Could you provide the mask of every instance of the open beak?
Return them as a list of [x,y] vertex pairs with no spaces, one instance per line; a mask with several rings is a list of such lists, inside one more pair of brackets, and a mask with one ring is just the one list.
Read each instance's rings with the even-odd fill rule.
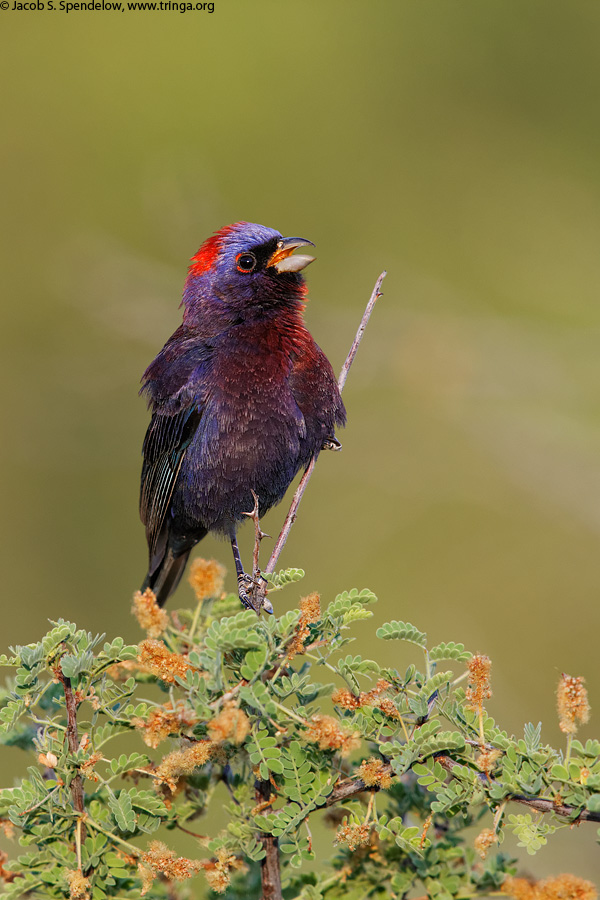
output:
[[314,261],[315,257],[299,254],[295,255],[291,255],[296,248],[307,245],[314,246],[312,242],[303,238],[293,237],[287,237],[278,241],[276,250],[267,263],[267,267],[274,267],[279,273],[290,272],[298,272]]

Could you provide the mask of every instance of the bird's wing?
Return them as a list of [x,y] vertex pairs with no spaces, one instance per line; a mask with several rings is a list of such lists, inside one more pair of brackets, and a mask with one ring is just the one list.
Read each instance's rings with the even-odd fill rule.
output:
[[164,555],[167,536],[166,516],[182,462],[186,451],[198,426],[201,416],[201,411],[197,403],[191,403],[175,414],[154,413],[145,437],[143,447],[143,464],[141,480],[140,507],[140,517],[146,528],[146,533],[150,554],[150,573],[154,570]]
[[328,359],[318,345],[310,338],[306,351],[294,359],[288,381],[296,402],[306,421],[316,420],[325,427],[325,437],[333,437],[335,425],[345,425],[346,415],[334,372]]

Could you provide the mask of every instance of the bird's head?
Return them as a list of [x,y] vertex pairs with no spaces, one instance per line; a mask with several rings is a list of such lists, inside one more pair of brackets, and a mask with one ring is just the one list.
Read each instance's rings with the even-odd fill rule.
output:
[[296,303],[305,296],[304,279],[300,273],[315,257],[292,253],[296,248],[313,244],[304,238],[285,238],[277,230],[246,222],[239,222],[223,228],[207,239],[192,259],[183,296],[186,312],[192,314],[207,303],[218,303],[232,313],[272,307],[285,303]]

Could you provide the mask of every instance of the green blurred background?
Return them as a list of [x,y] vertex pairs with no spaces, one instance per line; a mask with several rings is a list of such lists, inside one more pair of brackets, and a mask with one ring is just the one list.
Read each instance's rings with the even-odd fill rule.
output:
[[[324,454],[281,562],[306,568],[304,587],[330,597],[343,588],[370,586],[381,600],[356,652],[375,653],[374,627],[388,618],[409,619],[436,640],[461,640],[494,660],[492,714],[511,731],[542,719],[544,740],[561,746],[553,703],[560,672],[586,676],[593,713],[600,710],[600,679],[597,666],[600,505],[600,330],[599,3],[555,0],[374,0],[305,0],[301,2],[215,0],[215,13],[0,11],[3,130],[0,171],[2,206],[2,508],[3,646],[39,637],[49,617],[67,616],[86,628],[138,638],[129,600],[145,574],[145,541],[137,513],[140,448],[148,416],[137,393],[140,374],[181,319],[178,304],[188,259],[215,228],[243,218],[313,239],[319,260],[309,269],[308,324],[338,370],[378,272],[388,268],[384,291],[344,394],[350,416],[342,455]],[[525,867],[539,875],[567,870],[600,881],[593,825],[567,832]],[[228,546],[206,539],[201,552],[231,562]],[[22,765],[18,751],[4,750],[5,777]],[[298,604],[293,587],[277,597],[280,609]],[[280,508],[263,523],[275,535],[284,512]],[[581,737],[599,735],[595,715]],[[191,600],[188,587],[180,588],[179,605]],[[386,645],[386,660],[404,665]]]

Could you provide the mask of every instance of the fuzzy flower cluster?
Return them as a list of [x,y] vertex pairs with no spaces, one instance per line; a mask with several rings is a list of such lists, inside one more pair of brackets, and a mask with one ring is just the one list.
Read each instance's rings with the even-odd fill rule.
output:
[[579,724],[585,724],[589,721],[590,709],[586,688],[584,686],[584,678],[571,676],[563,673],[560,678],[557,693],[557,707],[559,719],[559,726],[562,732],[568,734],[575,734]]
[[142,881],[141,897],[145,895],[151,887],[155,877],[160,874],[170,881],[181,881],[191,877],[202,869],[203,865],[202,861],[192,860],[183,857],[179,857],[163,843],[159,841],[153,841],[150,845],[148,851],[142,854],[141,861],[137,871]]
[[474,846],[475,850],[483,860],[485,859],[490,848],[497,840],[497,834],[491,829],[485,827],[477,836],[474,841]]
[[184,749],[173,751],[164,758],[153,774],[155,781],[157,785],[165,784],[174,793],[177,787],[177,783],[180,778],[192,774],[195,769],[205,764],[212,754],[215,747],[212,741],[205,740],[194,743]]
[[[0,831],[9,839],[13,839],[15,832],[15,827],[13,823],[8,819],[4,818],[0,818]],[[2,862],[2,853],[0,850],[0,865]]]
[[102,752],[98,751],[91,754],[80,766],[80,772],[86,777],[95,782],[99,780],[98,776],[94,771],[94,767],[103,757]]
[[70,900],[89,900],[91,887],[89,880],[84,877],[81,870],[66,870],[66,876],[69,886],[69,894]]
[[335,844],[346,844],[350,851],[354,851],[358,846],[369,844],[371,827],[369,823],[351,824],[345,821],[339,828],[336,834]]
[[320,601],[320,595],[315,592],[300,600],[300,615],[292,641],[290,643],[287,654],[289,660],[293,659],[296,655],[304,652],[305,648],[305,642],[310,633],[309,625],[319,621],[321,616]]
[[139,646],[138,664],[146,668],[163,681],[167,683],[174,683],[177,676],[185,677],[187,671],[192,668],[185,658],[178,654],[170,652],[162,641],[148,639],[141,642]]
[[487,774],[490,774],[498,760],[502,755],[502,751],[496,748],[488,748],[490,749],[483,748],[475,759],[475,763],[479,769]]
[[370,757],[369,759],[362,762],[356,773],[367,787],[378,787],[384,789],[390,788],[392,781],[392,777],[389,771],[389,766],[385,767],[383,761],[374,757]]
[[164,740],[171,735],[180,734],[184,728],[192,728],[198,720],[194,712],[180,702],[173,705],[169,703],[152,709],[147,719],[134,719],[132,723],[141,734],[145,744],[154,749]]
[[478,654],[470,659],[467,665],[469,676],[469,682],[466,691],[466,699],[470,708],[477,712],[481,713],[485,700],[489,699],[492,695],[490,684],[491,660],[486,656]]
[[222,893],[226,890],[230,883],[231,877],[231,871],[236,870],[245,869],[246,865],[242,859],[230,854],[226,849],[222,848],[217,851],[216,858],[202,864],[205,876],[211,889],[217,893]]
[[133,598],[132,613],[136,618],[142,629],[146,631],[149,638],[157,638],[167,629],[169,622],[167,612],[159,607],[154,592],[148,587],[144,592],[138,591],[134,594]]
[[234,744],[242,744],[250,731],[250,722],[244,711],[240,709],[236,706],[235,701],[229,701],[215,718],[208,722],[207,726],[210,737],[214,742],[221,742],[228,741]]
[[337,705],[350,710],[354,710],[364,706],[377,707],[389,717],[399,719],[400,715],[393,701],[388,697],[380,696],[392,687],[391,683],[383,679],[379,679],[376,684],[375,688],[367,692],[362,692],[357,696],[347,689],[338,689],[333,692],[332,697],[332,701]]
[[197,558],[192,563],[188,580],[199,602],[209,598],[216,598],[220,597],[223,591],[226,572],[226,568],[214,559],[208,560]]
[[555,877],[551,877],[537,882],[522,878],[507,877],[502,886],[501,891],[515,900],[597,900],[598,894],[594,885],[590,882],[570,874],[562,874]]
[[320,749],[327,749],[340,750],[342,756],[346,756],[360,746],[361,738],[360,733],[349,729],[342,728],[334,717],[323,715],[313,715],[306,732],[306,741],[318,744]]
[[[11,871],[5,868],[5,863],[8,862],[8,855],[5,851],[0,851],[0,880],[8,884],[13,882],[17,876],[17,873]],[[12,835],[6,835],[10,837]]]

